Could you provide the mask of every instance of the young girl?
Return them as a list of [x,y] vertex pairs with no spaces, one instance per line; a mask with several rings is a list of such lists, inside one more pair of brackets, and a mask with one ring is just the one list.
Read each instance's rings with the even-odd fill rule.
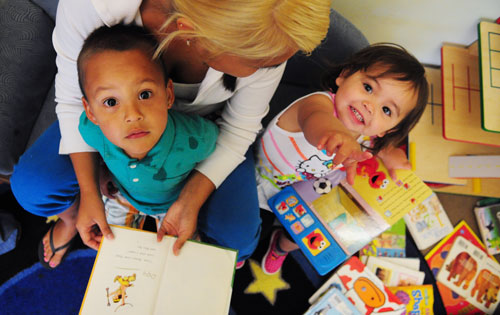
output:
[[[347,172],[347,181],[353,183],[357,162],[370,158],[373,154],[379,157],[390,171],[391,177],[395,177],[394,170],[411,167],[403,151],[396,148],[405,138],[420,118],[426,106],[428,94],[428,87],[423,66],[405,50],[397,45],[379,44],[370,46],[356,53],[344,64],[329,71],[324,81],[327,91],[313,93],[296,100],[273,119],[259,140],[256,165],[260,207],[270,210],[267,200],[282,188],[297,181],[320,178],[344,165]],[[272,274],[279,271],[288,252],[299,247],[286,236],[281,228],[272,232],[269,248],[262,261],[262,267],[265,273]],[[371,137],[371,145],[365,147],[367,152],[363,152],[357,140],[365,137]]]

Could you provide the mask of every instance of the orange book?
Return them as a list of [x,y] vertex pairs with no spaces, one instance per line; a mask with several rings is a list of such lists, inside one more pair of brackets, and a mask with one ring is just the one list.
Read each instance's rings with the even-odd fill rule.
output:
[[[470,228],[465,221],[461,221],[450,234],[438,243],[425,257],[426,260],[435,278],[436,278],[439,271],[444,264],[446,258],[455,240],[458,236],[462,236],[486,253],[485,246]],[[480,310],[472,305],[463,298],[443,284],[438,281],[436,281],[437,286],[447,313],[451,315],[455,315],[485,314]]]

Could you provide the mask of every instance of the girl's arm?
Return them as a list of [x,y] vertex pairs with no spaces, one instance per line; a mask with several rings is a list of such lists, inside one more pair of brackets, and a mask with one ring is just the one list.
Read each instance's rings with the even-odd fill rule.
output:
[[392,145],[379,151],[377,155],[382,161],[388,170],[389,174],[394,181],[398,180],[395,171],[398,169],[411,169],[412,166],[407,158],[406,154],[401,148],[395,147]]
[[356,165],[358,161],[362,161],[372,157],[371,153],[363,152],[360,146],[350,131],[343,125],[339,119],[334,116],[334,111],[332,102],[330,98],[324,95],[319,94],[315,94],[302,100],[297,103],[297,122],[305,136],[306,140],[319,150],[325,149],[328,155],[336,154],[333,160],[333,164],[336,165],[343,163],[346,168],[347,174],[347,180],[350,184],[354,184],[354,178],[356,170]]

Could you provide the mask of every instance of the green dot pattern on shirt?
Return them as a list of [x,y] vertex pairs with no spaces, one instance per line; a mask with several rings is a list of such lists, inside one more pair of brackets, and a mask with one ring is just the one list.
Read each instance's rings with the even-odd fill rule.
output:
[[195,149],[198,147],[198,141],[193,137],[189,137],[189,147],[194,150]]
[[167,175],[165,170],[162,166],[157,173],[153,176],[153,179],[159,181],[165,181],[167,177]]

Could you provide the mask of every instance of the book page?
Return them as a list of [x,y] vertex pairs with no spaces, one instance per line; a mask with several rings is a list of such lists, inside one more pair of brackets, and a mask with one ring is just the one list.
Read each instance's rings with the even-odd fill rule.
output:
[[449,219],[436,194],[433,193],[427,200],[418,205],[407,214],[404,217],[406,224],[419,250],[423,250],[428,248],[446,236],[453,231],[453,227]]
[[397,175],[398,179],[395,183],[390,177],[386,168],[380,160],[374,158],[358,163],[357,170],[358,176],[356,176],[354,185],[349,185],[345,180],[340,183],[356,198],[361,197],[360,203],[365,202],[392,226],[407,213],[430,196],[432,192],[428,186],[410,170],[397,170]]
[[179,256],[168,255],[155,308],[154,314],[195,314],[214,315],[225,314],[229,313],[230,300],[232,292],[232,284],[237,254],[236,251],[188,240],[183,246]]
[[82,306],[81,314],[131,314],[152,314],[154,303],[157,293],[166,256],[170,253],[172,244],[166,239],[158,244],[155,233],[115,226],[111,226],[115,238],[111,240],[103,238],[92,272]]

